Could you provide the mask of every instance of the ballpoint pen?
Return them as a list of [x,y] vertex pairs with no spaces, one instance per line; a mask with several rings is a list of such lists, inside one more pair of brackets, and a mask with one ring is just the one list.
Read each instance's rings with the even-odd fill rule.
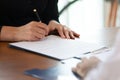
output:
[[37,11],[37,9],[33,9],[33,11],[38,19],[39,21],[40,23],[41,21],[40,17]]
[[82,55],[75,56],[74,58],[79,59],[81,59],[85,57],[89,57],[94,55],[97,54],[109,51],[112,49],[108,47],[102,47],[102,48],[92,51],[90,51],[86,53],[85,53]]

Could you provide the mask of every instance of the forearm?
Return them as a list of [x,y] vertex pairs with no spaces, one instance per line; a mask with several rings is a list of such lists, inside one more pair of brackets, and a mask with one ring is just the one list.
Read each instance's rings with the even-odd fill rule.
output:
[[8,26],[3,26],[1,30],[0,37],[0,41],[16,41],[15,38],[17,28],[16,27]]

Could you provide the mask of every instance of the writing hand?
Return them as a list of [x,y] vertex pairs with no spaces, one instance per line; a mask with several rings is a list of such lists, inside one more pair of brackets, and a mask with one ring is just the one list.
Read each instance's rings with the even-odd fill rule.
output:
[[16,32],[16,33],[15,37],[16,35],[16,40],[20,40],[33,41],[39,40],[45,37],[45,35],[48,35],[48,29],[47,25],[41,22],[35,22],[33,21],[23,26],[19,27],[18,28]]

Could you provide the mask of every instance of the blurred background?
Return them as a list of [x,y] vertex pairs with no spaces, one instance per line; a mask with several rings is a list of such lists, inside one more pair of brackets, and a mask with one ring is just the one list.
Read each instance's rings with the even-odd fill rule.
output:
[[120,0],[106,0],[105,3],[105,16],[106,22],[106,26],[117,27],[119,27],[120,25],[120,8],[118,7],[120,7],[119,3],[120,5]]
[[[118,0],[59,0],[58,7],[59,5],[59,10],[61,13],[60,14],[60,18],[59,18],[61,23],[62,23],[69,26],[71,28],[77,31],[81,30],[82,29],[96,29],[94,28],[98,29],[104,27],[113,27],[117,26],[117,28],[120,24],[120,17],[119,13],[120,15],[119,9]],[[113,25],[110,25],[110,19],[111,21],[110,15],[112,14],[112,16],[116,19],[112,19],[115,20],[116,21],[112,21],[115,23],[111,23]],[[62,9],[64,8],[66,7],[66,9],[65,10]],[[116,17],[115,15],[116,12]],[[66,6],[67,4],[67,8]],[[62,11],[63,10],[63,12],[60,11]]]

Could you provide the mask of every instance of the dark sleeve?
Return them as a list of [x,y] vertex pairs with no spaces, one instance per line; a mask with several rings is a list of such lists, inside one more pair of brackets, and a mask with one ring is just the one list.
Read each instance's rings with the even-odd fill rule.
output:
[[0,31],[1,33],[2,26],[0,24]]
[[44,12],[43,13],[42,17],[42,21],[47,24],[48,24],[50,20],[55,20],[59,22],[59,18],[58,20],[59,16],[58,9],[58,3],[57,5],[58,1],[59,0],[48,0],[48,2]]

